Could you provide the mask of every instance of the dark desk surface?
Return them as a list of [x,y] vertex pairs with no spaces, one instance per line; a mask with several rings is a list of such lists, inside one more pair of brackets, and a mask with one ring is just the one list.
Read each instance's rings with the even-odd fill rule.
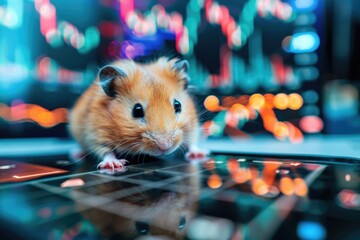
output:
[[[38,165],[48,165],[52,169],[42,168],[45,172],[55,168],[67,171],[53,175],[43,175],[28,177],[34,173],[22,175],[26,177],[15,182],[0,184],[0,203],[1,239],[145,239],[149,236],[157,236],[161,239],[351,239],[360,239],[360,168],[356,161],[348,160],[341,163],[333,159],[304,159],[300,157],[296,159],[255,157],[230,155],[213,155],[208,161],[190,163],[184,160],[165,159],[148,161],[146,157],[140,157],[124,171],[104,174],[96,170],[96,163],[89,159],[74,163],[60,157],[51,159],[29,159],[28,163]],[[5,176],[6,172],[19,166],[18,162],[0,166],[0,177]]]

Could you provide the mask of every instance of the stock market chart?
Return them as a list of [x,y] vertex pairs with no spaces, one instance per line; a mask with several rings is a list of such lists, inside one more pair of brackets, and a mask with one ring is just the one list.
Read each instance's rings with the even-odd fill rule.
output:
[[294,142],[302,141],[304,134],[321,132],[324,128],[320,106],[320,55],[322,40],[323,1],[311,0],[243,0],[239,1],[191,0],[184,1],[168,0],[101,0],[97,1],[23,0],[0,0],[0,47],[2,51],[0,58],[0,127],[4,133],[2,137],[15,136],[67,136],[66,125],[69,110],[77,98],[93,81],[99,68],[103,65],[119,58],[132,58],[166,52],[178,54],[189,61],[191,82],[197,89],[197,96],[201,104],[210,114],[201,120],[205,136],[246,136],[259,133],[271,134],[278,139]]

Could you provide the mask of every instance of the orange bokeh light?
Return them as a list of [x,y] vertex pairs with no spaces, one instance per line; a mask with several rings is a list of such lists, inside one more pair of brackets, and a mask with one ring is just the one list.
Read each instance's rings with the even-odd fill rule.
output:
[[52,112],[42,111],[37,117],[37,121],[41,126],[48,127],[55,125],[55,120],[54,116]]
[[301,108],[303,104],[303,99],[300,95],[296,93],[293,93],[289,95],[289,108],[293,110],[297,110]]
[[289,139],[291,143],[299,143],[303,142],[304,138],[302,132],[295,126],[291,123],[290,122],[286,122],[284,123],[288,126],[289,132]]
[[249,119],[250,115],[250,113],[249,111],[244,105],[240,104],[237,103],[237,104],[232,105],[230,109],[230,113],[231,112],[239,119]]
[[258,178],[256,179],[255,179],[252,185],[252,189],[254,193],[261,196],[262,195],[266,195],[264,194],[268,193],[269,189],[267,184],[265,183],[263,179]]
[[278,121],[273,110],[274,109],[272,109],[265,108],[260,111],[261,117],[262,117],[265,129],[269,131],[269,132],[273,132],[274,130],[275,125]]
[[282,93],[277,94],[274,98],[274,104],[275,108],[277,108],[281,110],[284,110],[288,108],[289,104],[289,98],[286,94]]
[[263,95],[259,94],[253,94],[249,99],[249,103],[251,107],[258,110],[259,109],[263,107],[265,103],[265,99]]
[[285,195],[292,195],[295,191],[295,185],[292,179],[288,177],[282,177],[280,181],[280,188],[281,192]]
[[239,184],[243,183],[247,181],[251,178],[251,172],[248,170],[250,169],[240,168],[233,172],[231,176],[232,176],[233,181]]
[[212,95],[208,96],[204,101],[204,105],[206,109],[213,112],[221,110],[220,109],[219,103],[220,103],[218,98],[216,96]]
[[31,105],[30,107],[29,105],[28,112],[28,117],[33,120],[36,121],[37,117],[43,110],[43,108],[37,105]]
[[275,124],[273,133],[275,137],[281,140],[282,140],[288,137],[289,135],[289,129],[287,125],[285,123],[281,122],[279,122],[275,123]]
[[265,101],[265,105],[266,107],[271,109],[274,108],[274,95],[270,93],[266,93],[268,94],[264,94]]
[[62,123],[67,122],[68,110],[64,108],[60,108],[50,111],[38,105],[32,104],[23,104],[9,107],[3,104],[1,106],[0,117],[10,122],[16,122],[31,121],[35,122],[45,128],[52,127],[58,124]]
[[66,122],[67,120],[68,114],[68,110],[64,108],[59,108],[52,111],[52,112],[54,116],[56,121],[59,122]]
[[213,189],[216,189],[221,187],[222,186],[222,182],[221,178],[217,175],[216,174],[212,174],[211,177],[210,175],[207,182],[209,187]]
[[303,197],[307,195],[308,191],[308,188],[306,182],[305,183],[304,179],[300,178],[295,178],[294,181],[295,187],[295,191],[296,195]]
[[264,164],[264,169],[262,175],[262,177],[264,181],[267,185],[272,185],[275,179],[276,172],[275,172],[279,167],[281,165],[272,163],[266,162]]

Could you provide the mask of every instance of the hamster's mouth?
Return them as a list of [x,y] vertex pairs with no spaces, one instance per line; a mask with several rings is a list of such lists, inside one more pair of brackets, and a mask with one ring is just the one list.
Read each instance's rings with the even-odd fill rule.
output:
[[155,156],[159,156],[168,155],[174,152],[177,148],[175,146],[173,147],[169,148],[171,149],[165,150],[165,151],[158,148],[155,148],[151,153],[151,155]]

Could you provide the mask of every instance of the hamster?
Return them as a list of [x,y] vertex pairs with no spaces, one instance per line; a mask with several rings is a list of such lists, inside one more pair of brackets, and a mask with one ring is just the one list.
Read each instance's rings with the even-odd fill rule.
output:
[[152,156],[160,156],[169,154],[179,149],[186,149],[190,151],[185,155],[189,158],[204,158],[207,153],[196,148],[199,131],[199,124],[195,106],[187,91],[189,79],[187,72],[189,66],[187,60],[171,59],[161,57],[157,61],[146,64],[137,63],[132,60],[120,60],[101,68],[95,81],[77,101],[70,114],[70,131],[85,152],[95,155],[100,161],[98,168],[112,169],[124,167],[128,160],[124,159],[117,159],[115,152],[124,155],[131,155],[144,154]]

